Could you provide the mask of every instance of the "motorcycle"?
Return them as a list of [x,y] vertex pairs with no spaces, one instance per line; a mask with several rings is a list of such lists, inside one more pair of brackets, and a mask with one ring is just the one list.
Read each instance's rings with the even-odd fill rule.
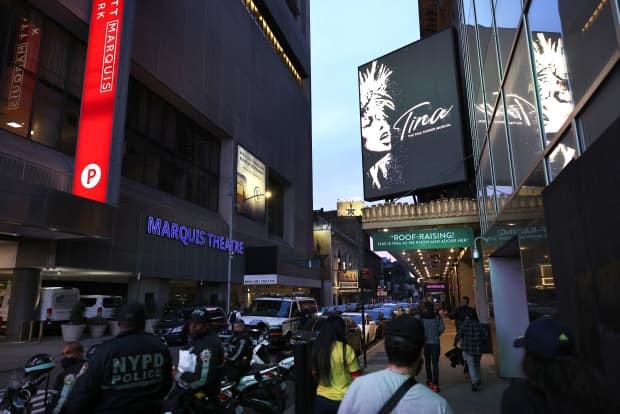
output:
[[45,406],[47,403],[47,387],[49,384],[49,373],[54,369],[55,365],[50,355],[46,354],[37,354],[28,360],[24,368],[24,376],[22,380],[15,378],[10,380],[8,388],[0,401],[0,414],[29,414],[33,412],[31,403],[33,398],[37,393],[38,388],[40,384],[47,380],[45,396]]
[[232,402],[246,408],[250,408],[259,413],[270,413],[279,414],[283,412],[286,404],[286,381],[292,371],[294,364],[294,356],[285,358],[276,364],[256,364],[251,366],[249,371],[242,376],[238,382],[225,381],[222,383],[221,390],[218,397],[222,403],[227,403]]

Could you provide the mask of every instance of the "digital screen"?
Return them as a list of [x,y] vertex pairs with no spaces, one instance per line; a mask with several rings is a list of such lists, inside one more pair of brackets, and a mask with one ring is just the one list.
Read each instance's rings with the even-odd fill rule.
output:
[[417,190],[466,181],[467,175],[464,151],[464,142],[460,87],[454,32],[448,29],[430,37],[411,44],[372,61],[358,68],[364,197],[368,201],[413,193]]
[[264,221],[265,217],[266,191],[266,168],[264,163],[242,147],[238,145],[237,170],[236,201],[236,209],[238,214],[244,215],[256,221]]

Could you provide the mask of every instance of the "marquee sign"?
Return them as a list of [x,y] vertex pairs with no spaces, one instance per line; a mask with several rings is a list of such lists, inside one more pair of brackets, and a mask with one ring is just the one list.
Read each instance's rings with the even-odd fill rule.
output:
[[108,183],[111,155],[113,126],[119,69],[119,55],[123,24],[124,0],[93,0],[92,5],[86,62],[76,153],[72,192],[75,195],[101,202],[106,202],[108,194]]
[[473,244],[473,233],[471,228],[444,228],[432,230],[422,230],[392,233],[377,233],[373,235],[373,251],[388,250],[435,249],[465,247],[471,247]]

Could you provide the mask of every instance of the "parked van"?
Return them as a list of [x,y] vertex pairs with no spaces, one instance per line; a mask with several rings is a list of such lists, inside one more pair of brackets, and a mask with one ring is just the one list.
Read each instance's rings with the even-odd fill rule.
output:
[[8,315],[8,311],[9,303],[11,288],[11,282],[7,282],[4,284],[0,285],[0,332],[5,332]]
[[46,321],[46,323],[69,321],[69,319],[72,307],[79,301],[79,289],[68,287],[42,287],[40,290],[39,304],[37,308],[37,312],[38,320]]
[[113,318],[115,310],[123,303],[123,299],[121,296],[99,295],[81,295],[79,301],[85,306],[84,317],[89,318],[101,316],[107,319]]

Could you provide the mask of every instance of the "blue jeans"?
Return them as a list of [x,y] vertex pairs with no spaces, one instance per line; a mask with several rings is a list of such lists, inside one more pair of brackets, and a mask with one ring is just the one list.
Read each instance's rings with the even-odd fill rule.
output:
[[469,368],[469,373],[472,385],[481,381],[480,374],[480,368],[481,354],[471,354],[463,351],[463,355],[468,364]]
[[430,382],[434,384],[439,385],[439,366],[440,344],[424,344],[424,359],[426,374],[427,382]]

